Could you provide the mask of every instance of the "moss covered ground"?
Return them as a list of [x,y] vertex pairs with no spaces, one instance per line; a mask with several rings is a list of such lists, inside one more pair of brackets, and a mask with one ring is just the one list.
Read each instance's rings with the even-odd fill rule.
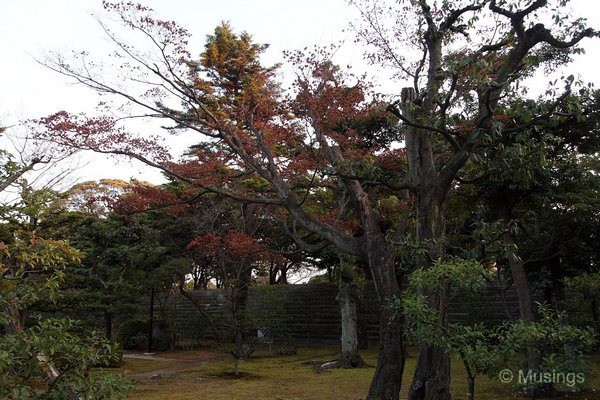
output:
[[[126,358],[120,371],[135,382],[137,388],[129,395],[128,399],[161,400],[190,400],[194,399],[229,400],[243,399],[282,400],[318,399],[323,400],[357,400],[365,398],[375,368],[330,370],[322,373],[316,373],[313,366],[306,361],[317,360],[327,361],[335,358],[337,351],[335,347],[300,348],[296,356],[268,356],[266,349],[259,349],[251,359],[240,362],[241,378],[232,377],[233,362],[230,357],[211,350],[157,354],[152,358]],[[476,399],[523,399],[520,395],[514,392],[510,384],[503,384],[496,378],[482,376],[477,379]],[[591,373],[586,376],[587,389],[579,394],[565,393],[560,397],[575,400],[600,400],[600,357],[590,359]],[[466,399],[466,379],[460,360],[453,360],[452,389],[454,399]],[[414,356],[407,359],[401,399],[406,398],[406,393],[415,365]],[[366,362],[375,366],[376,349],[369,349],[361,352]]]

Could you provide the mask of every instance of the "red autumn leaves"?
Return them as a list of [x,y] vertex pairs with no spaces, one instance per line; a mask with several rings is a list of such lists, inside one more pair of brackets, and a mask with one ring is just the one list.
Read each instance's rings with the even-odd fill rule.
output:
[[208,257],[220,255],[227,255],[239,258],[244,258],[247,262],[249,258],[257,260],[269,254],[268,250],[265,247],[259,240],[243,232],[236,230],[229,230],[226,234],[222,235],[212,232],[202,235],[196,236],[187,246],[187,250],[199,252],[203,255]]

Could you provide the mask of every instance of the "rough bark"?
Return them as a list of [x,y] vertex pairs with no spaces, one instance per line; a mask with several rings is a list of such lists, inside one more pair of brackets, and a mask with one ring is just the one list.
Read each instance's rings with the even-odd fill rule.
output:
[[366,400],[398,400],[406,355],[403,334],[403,316],[399,313],[394,313],[390,306],[392,301],[401,295],[400,283],[396,276],[395,267],[395,255],[393,249],[388,249],[383,242],[373,240],[366,244],[367,250],[367,256],[375,285],[381,310],[380,319],[380,346],[376,369]]
[[[419,354],[409,394],[409,400],[449,400],[451,379],[450,372],[450,355],[447,350],[427,344],[419,346]],[[429,249],[429,255],[432,261],[442,256],[443,250],[431,241],[442,239],[443,235],[443,228],[430,229],[437,224],[444,224],[429,213],[420,221],[428,225],[420,224],[418,230],[422,239],[433,243]],[[443,327],[447,326],[447,308],[449,297],[448,290],[442,290],[436,294],[423,292],[422,295],[427,296],[430,307],[438,312],[439,318],[438,323]],[[424,263],[423,267],[427,268],[431,263]]]
[[356,296],[350,282],[341,282],[338,294],[336,298],[340,306],[341,322],[342,327],[341,332],[341,352],[337,360],[337,367],[344,368],[355,368],[365,366],[365,362],[358,353],[357,305],[356,304]]
[[[425,344],[420,346],[414,375],[409,394],[408,399],[445,400],[450,400],[450,386],[451,382],[450,367],[450,354],[447,350],[431,345]],[[437,322],[442,326],[447,326],[446,312],[448,296],[445,290],[438,296],[428,295],[430,306],[438,311],[441,319]]]
[[[349,254],[360,256],[366,260],[373,279],[381,309],[380,318],[380,349],[376,368],[366,400],[397,400],[399,396],[405,361],[405,348],[403,338],[403,318],[401,313],[394,311],[392,306],[395,299],[400,298],[401,294],[400,278],[396,271],[395,249],[386,241],[385,236],[382,232],[377,214],[371,204],[370,199],[359,181],[344,177],[343,182],[349,193],[356,212],[360,219],[363,231],[363,235],[358,242],[357,238],[325,231],[320,233],[324,238],[329,239],[342,251]],[[320,136],[320,143],[325,149],[331,163],[347,176],[356,176],[345,161],[339,147],[331,147],[324,138]],[[291,196],[288,199],[290,213],[298,218],[303,216],[301,210],[295,208],[298,202],[289,203],[295,197]],[[318,232],[319,224],[315,221],[303,221],[304,228]]]
[[[413,192],[417,217],[416,238],[418,244],[426,249],[427,259],[422,260],[420,268],[429,268],[433,261],[444,255],[444,250],[441,242],[445,234],[444,212],[448,189],[448,185],[439,179],[434,160],[431,133],[410,126],[406,132],[406,143],[409,172],[409,178],[415,188]],[[448,351],[426,344],[420,346],[415,372],[409,393],[409,400],[450,400],[450,360]],[[427,296],[431,307],[439,313],[441,326],[446,326],[446,305],[449,298],[446,290],[435,295],[423,292],[422,295]],[[416,96],[413,88],[405,88],[402,93],[403,107],[403,114],[413,121],[418,121],[418,115],[409,105],[415,100]],[[437,58],[440,49],[436,47],[431,49],[431,57],[435,58],[430,65],[439,65]]]

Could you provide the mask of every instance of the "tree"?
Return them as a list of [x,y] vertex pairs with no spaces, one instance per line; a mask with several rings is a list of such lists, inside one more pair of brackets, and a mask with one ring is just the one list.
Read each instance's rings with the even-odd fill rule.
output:
[[98,182],[86,182],[78,184],[58,196],[52,203],[52,209],[39,224],[48,237],[58,240],[66,240],[85,254],[81,263],[66,270],[61,299],[57,307],[70,315],[86,318],[85,323],[103,330],[112,343],[116,340],[115,334],[120,323],[136,314],[139,298],[152,287],[163,288],[171,284],[171,275],[161,274],[160,266],[167,249],[159,243],[159,232],[150,219],[142,215],[122,216],[117,213],[120,199],[141,183],[105,180]]
[[[260,205],[240,204],[222,195],[199,195],[196,188],[184,182],[172,182],[161,187],[134,186],[132,191],[121,198],[118,208],[129,216],[145,214],[160,228],[159,242],[168,249],[162,268],[175,277],[174,284],[182,295],[189,300],[207,321],[218,344],[229,347],[230,340],[234,345],[232,350],[228,349],[235,361],[235,375],[239,375],[238,360],[248,358],[254,350],[254,337],[249,337],[248,332],[255,328],[253,319],[247,309],[248,294],[256,272],[278,257],[269,247],[276,240],[277,230],[265,229],[265,225],[270,225],[270,219]],[[215,321],[208,312],[207,305],[192,292],[208,286],[209,282],[219,288],[225,299],[225,312],[222,320]],[[190,286],[190,274],[193,282]],[[186,200],[190,196],[193,201]]]
[[[567,54],[580,51],[576,46],[583,38],[595,36],[596,31],[585,27],[582,19],[569,24],[562,15],[553,15],[561,29],[554,33],[538,20],[543,9],[549,5],[546,0],[510,3],[502,1],[436,2],[420,1],[404,2],[394,21],[410,21],[407,27],[393,26],[390,33],[380,21],[386,21],[387,8],[378,2],[371,8],[368,2],[356,2],[362,10],[365,24],[358,32],[374,49],[371,55],[373,61],[391,64],[399,76],[413,80],[413,87],[403,89],[401,98],[388,109],[406,125],[407,176],[414,199],[417,218],[416,239],[427,253],[424,265],[444,256],[445,225],[444,218],[448,194],[459,172],[473,155],[489,156],[487,149],[494,149],[502,138],[510,137],[528,129],[554,114],[554,107],[529,117],[525,124],[505,130],[505,120],[511,116],[502,113],[504,101],[523,95],[517,84],[539,67],[545,64],[551,67],[564,63]],[[442,349],[425,346],[421,348],[409,399],[449,399],[449,355]],[[429,297],[432,306],[440,311],[444,322],[444,310],[447,304],[447,295],[442,292]],[[396,47],[407,43],[422,56],[414,61],[403,57]],[[560,96],[553,104],[561,103]],[[496,20],[494,25],[486,21]]]
[[34,191],[24,183],[20,202],[12,206],[10,214],[3,210],[1,224],[0,253],[0,323],[8,325],[7,334],[0,336],[0,369],[2,377],[0,392],[3,398],[77,399],[90,396],[97,398],[119,398],[125,395],[129,387],[126,381],[108,374],[90,372],[90,367],[113,364],[116,348],[96,332],[83,332],[77,322],[69,319],[43,318],[31,314],[32,307],[44,303],[55,303],[59,294],[59,287],[64,280],[65,271],[80,262],[83,254],[66,241],[45,237],[45,232],[39,225],[49,213],[49,200],[53,195],[47,191]]
[[[194,157],[179,163],[170,161],[165,150],[154,141],[131,137],[128,132],[117,127],[110,117],[89,119],[61,112],[40,121],[48,130],[39,132],[41,138],[61,143],[66,147],[91,149],[101,152],[127,155],[160,169],[172,177],[195,187],[201,191],[224,195],[241,202],[260,204],[285,209],[296,224],[335,244],[343,252],[362,257],[369,266],[376,285],[383,312],[381,318],[382,346],[370,398],[395,398],[399,392],[404,360],[400,318],[393,318],[385,305],[401,294],[396,272],[395,253],[392,245],[386,241],[375,207],[352,170],[350,161],[343,158],[338,146],[330,146],[329,142],[349,138],[344,144],[351,150],[352,162],[359,162],[370,149],[360,149],[367,144],[373,150],[382,148],[384,144],[368,141],[341,123],[346,114],[356,120],[358,128],[375,134],[385,128],[388,121],[381,112],[376,117],[369,117],[363,101],[363,90],[358,86],[345,86],[334,74],[326,73],[331,65],[314,65],[315,72],[310,83],[298,82],[305,95],[313,95],[319,80],[330,89],[327,95],[303,110],[307,122],[317,124],[316,137],[296,122],[279,96],[277,86],[271,78],[274,70],[260,66],[257,57],[264,47],[252,43],[249,35],[243,34],[238,38],[227,25],[219,26],[209,38],[200,62],[191,61],[187,54],[183,59],[181,36],[184,32],[173,23],[156,21],[132,16],[127,6],[106,5],[143,32],[155,31],[164,48],[161,67],[153,73],[158,77],[167,72],[164,89],[187,99],[183,110],[169,109],[163,102],[155,103],[139,99],[133,100],[175,121],[175,129],[189,129],[213,138],[195,150]],[[328,100],[339,102],[342,112],[328,115],[333,121],[309,120],[316,106]],[[110,86],[79,75],[80,79],[96,89],[116,93]],[[313,191],[312,187],[333,188],[341,195],[337,200],[331,196],[323,196],[324,188]],[[402,154],[385,151],[378,157],[392,163]],[[248,178],[258,183],[260,190],[248,191],[244,183]],[[304,140],[317,143],[324,151],[315,152]],[[350,206],[356,214],[357,222],[348,216]],[[65,65],[64,73],[78,73]],[[307,206],[316,203],[321,204],[315,211]],[[151,66],[133,54],[136,59],[152,70]],[[358,225],[362,225],[360,234],[355,234]],[[315,247],[304,243],[306,251]],[[391,194],[383,193],[382,198],[389,198]]]
[[482,323],[468,324],[452,322],[446,326],[440,324],[438,311],[429,307],[425,297],[417,294],[419,288],[426,287],[431,290],[441,290],[448,282],[453,294],[459,291],[463,294],[473,296],[486,285],[494,271],[473,260],[454,259],[443,263],[437,262],[432,268],[417,270],[410,276],[408,294],[396,304],[397,308],[404,311],[409,322],[408,333],[417,343],[421,342],[433,344],[454,352],[459,356],[464,366],[467,378],[467,399],[475,400],[475,383],[477,375],[486,373],[491,377],[497,376],[500,371],[506,368],[523,371],[523,362],[527,362],[527,353],[533,345],[544,361],[543,369],[530,370],[523,382],[519,382],[530,393],[545,382],[541,377],[543,373],[564,371],[572,374],[572,378],[566,384],[573,390],[584,381],[582,353],[590,349],[595,339],[592,330],[588,328],[584,329],[568,325],[564,313],[557,313],[546,307],[540,307],[540,321],[531,322],[520,320],[493,327],[486,326]]
[[3,149],[0,153],[0,161],[1,165],[0,176],[0,192],[5,191],[10,186],[14,184],[28,172],[32,170],[36,165],[42,163],[41,159],[35,157],[31,160],[23,165],[15,161],[13,155]]
[[364,278],[361,279],[359,270],[352,260],[345,260],[343,256],[342,261],[339,266],[339,290],[336,299],[340,306],[340,311],[342,328],[341,337],[341,352],[334,365],[337,367],[348,368],[364,367],[366,365],[363,359],[358,353],[358,347],[357,304],[361,297],[364,286]]
[[236,206],[226,199],[220,201],[225,204],[218,220],[219,226],[210,226],[211,229],[198,232],[187,246],[188,250],[199,252],[214,272],[214,276],[220,281],[226,298],[226,315],[227,324],[234,342],[234,348],[231,352],[235,363],[235,375],[239,375],[238,360],[248,358],[254,349],[253,344],[248,342],[247,333],[251,327],[251,320],[247,308],[248,295],[252,280],[252,274],[258,261],[267,255],[267,250],[258,238],[254,236],[260,223],[253,205]]
[[409,280],[409,286],[406,296],[398,301],[397,308],[406,314],[409,324],[407,332],[416,343],[432,345],[458,353],[464,366],[467,377],[467,400],[475,400],[475,380],[478,375],[498,366],[500,358],[494,346],[495,338],[492,331],[481,324],[469,324],[452,323],[447,325],[442,323],[438,310],[430,307],[425,296],[418,294],[423,293],[425,288],[434,292],[446,290],[453,294],[459,291],[470,296],[476,295],[486,285],[486,279],[492,272],[483,268],[477,261],[454,259],[443,263],[438,261],[430,268],[417,270],[412,273]]
[[[561,280],[567,272],[562,266],[563,253],[577,254],[578,242],[593,242],[593,229],[587,228],[587,221],[595,221],[594,194],[597,190],[594,156],[578,150],[576,143],[594,132],[590,103],[594,96],[582,88],[579,94],[566,96],[561,104],[518,100],[507,105],[514,120],[506,122],[507,129],[524,124],[529,115],[535,114],[548,107],[557,107],[560,116],[538,123],[535,129],[521,132],[514,138],[506,137],[492,150],[491,156],[480,159],[462,174],[460,192],[476,191],[478,200],[471,198],[472,202],[480,202],[479,213],[473,222],[477,252],[483,261],[492,265],[515,285],[519,300],[519,318],[526,323],[534,323],[538,317],[534,303],[534,288],[543,289],[547,301],[559,311]],[[527,366],[534,371],[543,367],[541,355],[536,352],[537,344],[531,343]],[[581,266],[584,271],[593,267],[594,261],[584,254],[591,254],[587,248],[580,253],[585,259]],[[535,389],[538,393],[555,391],[550,384]],[[574,123],[582,131],[578,134],[568,130]],[[578,228],[571,226],[576,221]]]
[[[172,22],[149,18],[147,7],[105,3],[105,8],[116,13],[126,26],[155,44],[156,63],[106,29],[122,55],[136,65],[123,69],[125,82],[148,82],[152,89],[143,93],[121,90],[122,85],[98,78],[84,62],[80,67],[58,57],[47,61],[49,67],[101,92],[120,96],[147,115],[173,120],[172,131],[188,130],[208,137],[191,158],[175,163],[154,139],[137,137],[107,116],[91,118],[61,112],[37,121],[47,129],[37,137],[71,147],[133,157],[203,191],[221,194],[243,203],[254,203],[285,210],[294,223],[336,245],[341,252],[364,259],[370,270],[381,305],[381,349],[368,399],[397,399],[405,360],[402,315],[389,312],[392,299],[400,296],[401,271],[397,268],[396,245],[407,232],[408,223],[387,218],[378,205],[388,202],[395,205],[399,215],[406,208],[405,189],[411,192],[417,218],[414,234],[418,246],[426,250],[419,265],[429,265],[444,254],[446,200],[455,177],[471,156],[497,144],[497,138],[527,129],[553,114],[554,109],[532,117],[516,130],[506,130],[498,112],[503,99],[520,95],[517,84],[539,65],[561,63],[583,38],[596,35],[580,21],[562,24],[562,31],[554,33],[533,19],[548,3],[542,0],[509,8],[494,0],[460,4],[441,1],[434,10],[425,0],[405,3],[400,9],[401,21],[414,21],[415,32],[410,34],[423,56],[412,66],[388,45],[394,36],[380,35],[374,14],[364,13],[370,29],[366,40],[378,47],[377,59],[396,62],[403,74],[413,77],[414,88],[404,90],[400,101],[389,104],[367,100],[364,81],[349,82],[338,68],[319,59],[319,54],[292,54],[300,69],[293,102],[287,102],[273,78],[275,69],[262,67],[258,59],[265,46],[256,45],[248,34],[235,35],[229,26],[221,25],[209,38],[200,59],[192,58],[186,47],[187,32]],[[449,399],[449,356],[445,350],[432,346],[421,347],[410,399]],[[390,142],[401,138],[391,115],[401,121],[406,147],[396,152],[389,149]],[[429,296],[432,305],[443,313],[448,298],[443,293]],[[261,192],[249,191],[241,182],[252,178],[262,185]],[[478,46],[462,47],[460,37],[478,37]],[[335,194],[328,199],[323,192]]]

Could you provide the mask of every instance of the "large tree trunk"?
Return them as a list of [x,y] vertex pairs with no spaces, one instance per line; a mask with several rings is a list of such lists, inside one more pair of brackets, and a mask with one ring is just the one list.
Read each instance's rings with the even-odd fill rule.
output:
[[[392,316],[389,309],[382,310],[380,322],[380,346],[376,369],[366,400],[398,400],[401,387],[402,376],[406,357],[403,338],[403,320],[400,314]],[[384,308],[387,304],[383,303]]]
[[[428,344],[422,344],[419,348],[419,354],[409,394],[409,400],[449,400],[451,379],[450,370],[450,355],[447,350]],[[423,183],[421,191],[417,192],[417,232],[419,244],[426,248],[429,260],[423,260],[421,268],[429,268],[432,261],[444,256],[444,247],[441,241],[445,233],[444,210],[446,197],[438,194],[438,188],[433,179],[422,179]],[[428,298],[429,307],[437,311],[439,316],[438,323],[442,326],[447,326],[447,308],[449,297],[449,289],[447,288],[436,293],[424,292],[420,293]]]
[[[522,260],[516,253],[516,244],[513,234],[510,230],[506,230],[502,237],[507,248],[515,250],[515,254],[509,255],[508,260],[512,278],[518,295],[519,307],[520,315],[521,319],[527,322],[535,322],[535,310],[530,288]],[[511,219],[510,209],[504,200],[498,200],[496,203],[499,214],[507,225]]]
[[440,348],[428,345],[423,345],[419,347],[419,354],[415,371],[409,394],[409,399],[424,399],[428,400],[441,399],[450,399],[450,359],[447,351]]
[[[419,348],[419,354],[408,398],[410,400],[449,400],[451,379],[450,370],[450,353],[445,349],[423,343]],[[430,307],[438,311],[440,318],[437,322],[442,326],[447,326],[447,308],[448,294],[446,290],[442,290],[438,295],[427,294]]]
[[[521,319],[527,322],[535,322],[535,310],[530,288],[522,260],[516,254],[509,257],[509,266],[518,297],[520,315]],[[507,231],[503,236],[503,240],[508,247],[515,247],[515,242],[513,234]]]
[[380,346],[376,369],[366,400],[397,400],[399,396],[406,355],[403,334],[403,318],[401,313],[393,311],[391,305],[395,298],[399,298],[401,294],[400,285],[395,269],[395,252],[384,245],[383,241],[372,240],[366,244],[366,253],[376,289],[381,310],[380,317]]
[[357,312],[356,297],[355,290],[352,286],[352,282],[343,282],[342,280],[336,299],[340,305],[341,323],[341,345],[342,349],[337,361],[337,367],[346,368],[353,368],[362,367],[366,364],[357,351],[358,345]]
[[[420,268],[427,268],[431,266],[431,262],[444,256],[444,247],[442,243],[445,233],[444,210],[450,183],[440,181],[433,155],[433,147],[430,133],[413,127],[408,127],[406,133],[406,146],[409,178],[415,187],[413,192],[417,217],[416,238],[418,245],[426,249],[427,259],[421,260]],[[450,400],[450,358],[448,352],[433,346],[422,344],[420,348],[415,372],[409,393],[409,400]],[[441,326],[446,326],[446,306],[448,294],[446,290],[438,294],[420,293],[428,298],[429,305],[439,313]],[[413,106],[416,99],[416,94],[413,88],[404,88],[402,92],[403,112],[410,120],[415,121],[421,119]],[[432,40],[430,57],[439,57],[441,42]],[[423,105],[422,111],[426,113],[432,107],[431,98]],[[438,65],[439,60],[430,60],[430,68]],[[429,88],[430,93],[434,93],[436,88]],[[430,79],[430,83],[436,83]]]

